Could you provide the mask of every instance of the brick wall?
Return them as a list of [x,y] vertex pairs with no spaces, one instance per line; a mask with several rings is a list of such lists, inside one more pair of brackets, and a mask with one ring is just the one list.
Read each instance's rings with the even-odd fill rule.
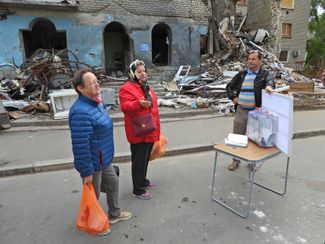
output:
[[270,30],[272,25],[271,23],[272,15],[272,5],[270,0],[248,0],[247,5],[248,11],[247,18],[245,24],[246,27],[256,29],[262,28],[268,30]]
[[[306,45],[308,30],[308,24],[310,4],[310,0],[294,0],[294,9],[281,9],[281,21],[284,23],[291,23],[292,27],[291,38],[281,38],[281,42],[280,47],[281,50],[285,50],[289,52],[289,58],[287,66],[295,68],[296,62],[300,61],[304,61],[306,50]],[[294,50],[298,50],[299,54],[297,57],[293,57],[292,52],[293,54]]]
[[102,11],[107,13],[111,13],[117,15],[126,15],[131,14],[135,15],[152,16],[178,17],[191,18],[205,18],[211,15],[207,7],[202,0],[141,0],[143,1],[135,0],[112,0],[108,1],[102,0],[79,0],[79,10],[83,12],[95,12]]

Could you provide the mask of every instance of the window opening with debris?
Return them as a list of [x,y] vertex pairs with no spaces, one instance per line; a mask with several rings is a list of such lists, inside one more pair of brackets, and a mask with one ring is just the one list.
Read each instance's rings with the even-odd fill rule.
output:
[[170,64],[170,55],[171,49],[170,51],[171,43],[171,31],[169,26],[165,24],[161,23],[156,25],[155,25],[153,29],[152,30],[152,63],[159,66],[166,66]]
[[25,55],[26,59],[30,58],[34,54],[36,50],[40,49],[57,50],[63,50],[67,48],[66,31],[57,31],[54,24],[50,21],[44,18],[41,18],[36,20],[32,26],[31,30],[21,30],[24,46]]
[[130,44],[129,37],[126,32],[125,27],[121,24],[117,22],[112,22],[105,27],[104,34],[104,38],[105,60],[105,67],[107,74],[119,77],[119,74],[124,75],[127,70],[127,64],[130,63]]

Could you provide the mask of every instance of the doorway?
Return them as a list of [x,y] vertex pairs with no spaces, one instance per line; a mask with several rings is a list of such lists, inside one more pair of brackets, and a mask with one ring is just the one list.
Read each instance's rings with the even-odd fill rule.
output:
[[127,68],[129,63],[131,59],[130,46],[130,40],[128,35],[126,32],[125,27],[121,24],[117,22],[112,22],[105,27],[104,32],[104,41],[105,63],[105,69],[107,74],[112,75],[112,73],[116,74],[117,76],[126,74],[128,69]]
[[152,63],[158,66],[166,66],[170,64],[170,57],[171,49],[170,51],[171,43],[171,31],[169,26],[163,23],[158,23],[160,24],[155,25],[153,29],[152,30]]

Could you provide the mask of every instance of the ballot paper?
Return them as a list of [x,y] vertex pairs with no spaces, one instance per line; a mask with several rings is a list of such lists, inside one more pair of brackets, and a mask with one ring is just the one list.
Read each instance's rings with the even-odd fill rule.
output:
[[238,134],[229,133],[227,137],[225,140],[226,145],[230,146],[239,147],[244,147],[244,148],[248,146],[248,137],[246,135],[242,135]]

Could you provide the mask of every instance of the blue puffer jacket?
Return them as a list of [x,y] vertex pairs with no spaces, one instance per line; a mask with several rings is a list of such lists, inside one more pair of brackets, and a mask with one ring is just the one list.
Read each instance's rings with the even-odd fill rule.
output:
[[103,108],[102,104],[99,104],[95,101],[85,96],[79,96],[78,100],[74,104],[71,108],[69,114],[69,124],[71,133],[73,156],[74,154],[74,163],[75,167],[79,172],[82,177],[90,176],[96,171],[104,169],[112,162],[114,155],[113,126],[112,121],[108,114]]

